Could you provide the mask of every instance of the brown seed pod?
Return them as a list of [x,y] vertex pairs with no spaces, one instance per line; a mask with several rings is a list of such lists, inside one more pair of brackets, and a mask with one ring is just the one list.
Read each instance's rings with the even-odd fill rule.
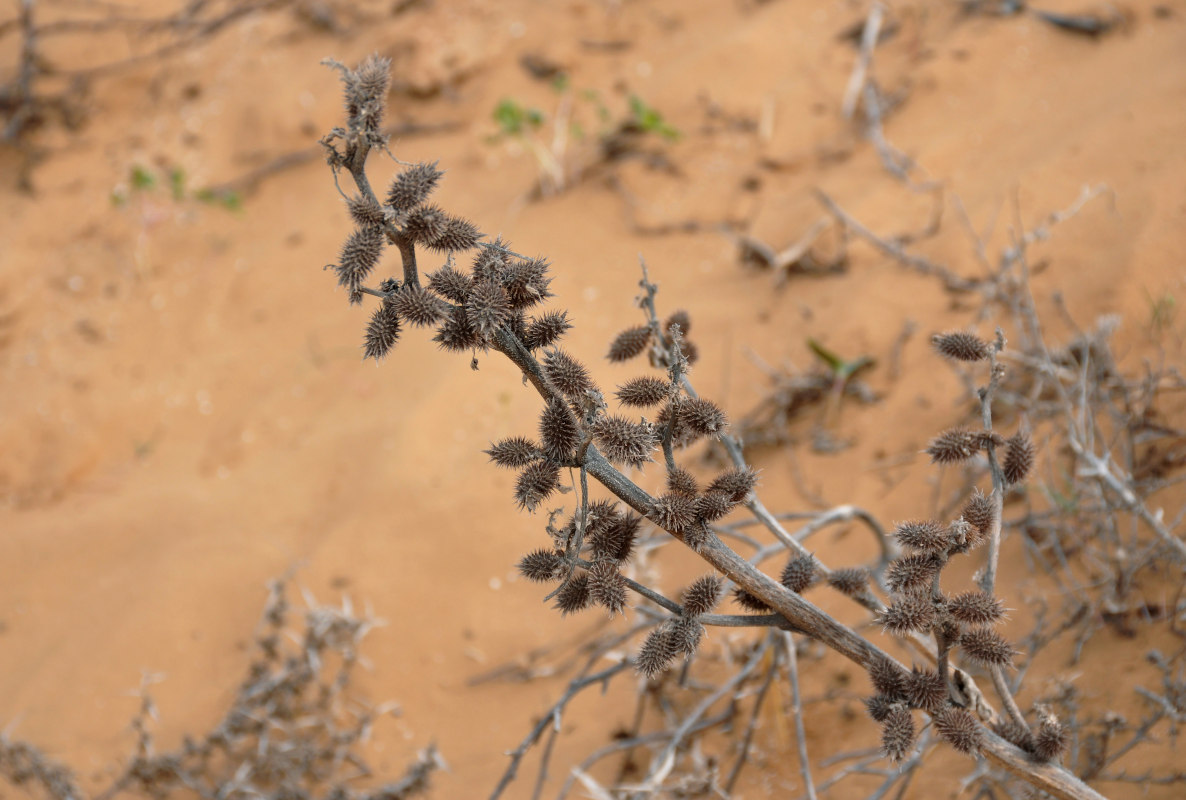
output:
[[372,358],[380,361],[397,342],[400,334],[400,322],[398,314],[393,306],[388,302],[384,301],[374,313],[366,331],[364,347],[364,358]]
[[948,695],[948,688],[943,680],[935,670],[920,670],[916,665],[903,683],[903,697],[912,707],[932,712],[936,711],[946,703]]
[[546,582],[558,579],[564,575],[565,565],[563,555],[555,550],[545,549],[540,549],[531,552],[522,558],[518,566],[520,574],[529,580],[536,582]]
[[962,516],[975,530],[978,535],[976,544],[981,543],[991,530],[995,520],[995,506],[991,497],[983,494],[977,489],[967,501],[962,511]]
[[360,227],[381,227],[385,225],[386,221],[383,210],[374,200],[362,195],[355,195],[347,200],[348,211],[356,224]]
[[1049,710],[1044,707],[1039,707],[1039,726],[1036,735],[1034,735],[1032,752],[1035,759],[1041,762],[1048,762],[1057,759],[1067,748],[1069,736],[1065,728]]
[[516,483],[515,498],[520,508],[532,513],[549,496],[555,491],[559,484],[559,468],[554,464],[537,461],[526,466],[520,473]]
[[898,542],[904,547],[923,552],[944,553],[949,549],[952,543],[949,529],[937,522],[930,520],[900,522],[896,527],[895,536]]
[[348,290],[352,303],[362,301],[358,290],[377,263],[382,253],[385,240],[382,230],[370,226],[357,229],[351,233],[343,246],[336,269],[339,284]]
[[516,261],[507,266],[501,277],[513,307],[520,309],[529,308],[552,296],[549,289],[552,278],[548,276],[549,262],[542,258],[525,261]]
[[877,692],[893,698],[904,697],[904,685],[902,671],[889,660],[883,657],[876,657],[869,667],[870,678]]
[[472,278],[447,265],[428,275],[430,289],[442,297],[457,303],[465,303],[473,286]]
[[719,601],[723,587],[720,578],[714,575],[707,575],[699,578],[690,585],[684,592],[681,598],[681,604],[686,614],[693,617],[711,612]]
[[695,433],[700,436],[710,436],[715,435],[723,431],[727,425],[725,414],[716,404],[702,398],[695,398],[685,402],[681,407],[680,414],[686,425]]
[[597,529],[591,543],[596,556],[610,558],[619,563],[627,561],[632,554],[642,517],[628,511],[625,515],[618,516],[610,523]]
[[523,339],[525,345],[530,351],[554,345],[572,326],[567,319],[567,311],[552,311],[533,318],[526,328]]
[[616,336],[610,347],[607,357],[611,362],[623,362],[640,354],[646,349],[650,342],[652,332],[650,326],[640,326],[624,330]]
[[962,635],[959,641],[959,645],[970,659],[981,664],[991,666],[1011,666],[1014,651],[1010,644],[1002,637],[991,629],[975,629]]
[[618,569],[617,563],[610,559],[596,559],[588,570],[590,595],[595,603],[604,607],[608,610],[611,616],[624,610],[626,599],[626,584]]
[[1035,460],[1035,447],[1028,433],[1021,430],[1007,441],[1007,447],[1002,466],[1006,483],[1011,486],[1022,482],[1031,470]]
[[685,529],[682,533],[684,544],[691,548],[694,552],[700,552],[713,540],[713,534],[707,526],[702,520],[696,520]]
[[569,461],[580,442],[580,432],[575,418],[566,404],[558,398],[551,398],[541,415],[539,430],[543,445],[543,451],[546,457],[557,463],[563,463]]
[[[681,413],[677,414],[671,427],[672,431],[671,438],[673,446],[680,447],[688,446],[696,440],[696,436],[687,425]],[[665,431],[672,419],[673,402],[669,400],[659,411],[654,420],[657,428],[661,431]],[[678,398],[674,402],[679,403]]]
[[436,205],[431,204],[419,205],[410,211],[404,219],[403,224],[404,233],[415,242],[426,246],[435,241],[444,234],[450,221],[450,216]]
[[695,653],[702,639],[704,631],[703,625],[693,617],[681,616],[672,621],[670,630],[673,645],[677,653],[690,656]]
[[699,492],[699,488],[695,478],[691,473],[681,467],[677,467],[667,473],[667,486],[668,490],[695,498]]
[[404,170],[393,181],[387,195],[387,204],[401,211],[409,211],[425,202],[435,189],[444,173],[437,168],[437,163],[419,163]]
[[1033,736],[1029,729],[1018,724],[1009,717],[1003,715],[993,723],[992,728],[995,733],[1016,746],[1032,754],[1034,746]]
[[789,590],[796,593],[801,593],[811,587],[815,582],[818,576],[818,563],[813,555],[807,554],[790,560],[785,566],[780,577],[780,583]]
[[598,448],[611,463],[628,465],[638,467],[649,461],[657,443],[657,434],[652,425],[646,422],[635,423],[617,416],[603,416],[598,418],[591,427],[593,438]]
[[672,533],[680,533],[692,525],[696,518],[695,501],[685,495],[674,493],[668,493],[659,497],[654,509],[655,520],[660,527]]
[[576,398],[583,397],[588,390],[593,389],[594,385],[585,367],[577,360],[560,348],[553,348],[547,352],[543,360],[543,371],[550,383],[560,392],[570,398]]
[[869,575],[868,570],[862,567],[854,567],[835,570],[828,577],[828,582],[833,588],[850,597],[857,598],[863,595],[867,590]]
[[771,609],[767,604],[755,596],[740,587],[734,588],[733,597],[734,601],[745,610],[760,613],[768,613]]
[[971,627],[980,627],[994,624],[1004,616],[1004,609],[1000,600],[984,592],[975,591],[961,594],[950,599],[947,604],[947,611],[956,620],[964,625]]
[[648,679],[652,679],[667,669],[674,660],[678,654],[671,633],[670,626],[665,623],[650,632],[641,649],[636,659],[636,670]]
[[669,334],[673,325],[678,325],[683,336],[687,336],[690,332],[691,324],[690,317],[687,311],[681,309],[674,312],[668,317],[664,324],[664,331]]
[[980,450],[980,437],[976,433],[961,429],[953,429],[944,432],[934,439],[926,451],[933,463],[947,464],[960,462],[973,457]]
[[940,557],[933,553],[920,553],[900,558],[891,563],[886,575],[887,584],[891,591],[896,593],[921,590],[929,586],[942,565]]
[[539,458],[542,454],[537,444],[524,437],[510,437],[492,445],[490,449],[484,451],[494,463],[501,467],[514,468],[522,467]]
[[915,741],[915,728],[911,712],[900,704],[895,704],[888,712],[883,723],[882,732],[882,750],[887,758],[896,763],[901,762],[913,748]]
[[423,327],[434,325],[445,317],[446,306],[441,300],[419,285],[405,285],[397,291],[391,301],[401,317],[414,326]]
[[504,279],[506,270],[510,262],[510,256],[507,254],[503,240],[500,236],[491,246],[480,248],[474,257],[472,264],[472,271],[475,281],[488,281],[502,283]]
[[945,706],[934,715],[935,728],[942,737],[958,751],[971,754],[976,752],[980,747],[983,736],[983,730],[978,721],[965,709],[951,706]]
[[425,243],[428,248],[439,253],[448,253],[464,251],[474,248],[478,243],[482,236],[479,230],[472,222],[460,217],[447,216],[439,233],[434,239]]
[[475,284],[466,302],[466,314],[483,336],[490,337],[494,335],[498,328],[507,323],[512,315],[508,298],[501,287],[490,281],[483,281]]
[[654,406],[666,399],[670,391],[670,383],[651,377],[647,376],[633,379],[622,385],[615,394],[623,405],[644,408]]
[[583,610],[592,604],[592,597],[589,585],[589,573],[581,571],[574,575],[560,590],[556,596],[555,608],[561,611],[564,616]]
[[371,133],[376,133],[380,130],[390,75],[390,59],[371,54],[359,64],[356,70],[347,70],[343,78],[346,88],[346,100],[347,112],[352,123]]
[[894,698],[882,694],[879,694],[866,698],[864,702],[869,715],[877,722],[884,722],[888,717],[896,701]]
[[713,522],[726,516],[736,505],[731,498],[722,492],[714,491],[700,496],[696,502],[696,511],[699,518],[707,522]]
[[719,491],[725,494],[737,503],[744,502],[749,493],[757,483],[758,473],[750,467],[732,469],[717,476],[708,487],[708,491]]
[[685,339],[681,344],[681,352],[688,366],[695,364],[699,358],[699,350],[694,342]]
[[459,306],[451,309],[445,322],[440,326],[434,339],[442,349],[454,352],[461,352],[481,347],[483,343],[482,337],[469,319],[464,308]]
[[932,342],[940,354],[948,358],[968,362],[973,362],[988,359],[991,353],[991,348],[989,344],[975,335],[959,331],[932,336]]
[[894,635],[903,636],[911,632],[928,632],[935,620],[934,606],[929,596],[914,594],[907,594],[897,597],[881,614],[880,620],[886,630]]

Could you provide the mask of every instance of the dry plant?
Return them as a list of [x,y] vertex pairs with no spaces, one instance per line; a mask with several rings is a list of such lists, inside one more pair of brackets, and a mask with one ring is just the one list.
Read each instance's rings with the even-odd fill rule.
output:
[[376,620],[356,614],[347,600],[340,608],[318,605],[310,597],[300,630],[291,624],[286,580],[274,581],[255,638],[256,653],[229,709],[218,724],[202,736],[185,736],[178,750],[157,752],[152,727],[158,711],[148,691],[150,677],[141,682],[139,711],[131,724],[136,737],[135,751],[108,785],[89,793],[79,786],[69,768],[52,760],[31,744],[0,735],[0,780],[53,800],[111,800],[117,797],[148,797],[157,800],[178,796],[197,796],[206,800],[399,800],[424,793],[431,774],[444,764],[432,745],[425,749],[399,780],[368,789],[354,787],[372,774],[362,750],[376,720],[396,707],[363,705],[348,694],[360,659],[359,646]]
[[[971,781],[1014,779],[1058,798],[1102,797],[1060,762],[1070,739],[1067,726],[1048,705],[1023,713],[1008,674],[1016,649],[993,629],[1005,610],[997,591],[1004,499],[1022,485],[1035,464],[1035,444],[1025,423],[1006,436],[994,427],[993,409],[1006,376],[1004,333],[989,341],[961,331],[935,336],[938,353],[983,371],[977,373],[978,426],[941,432],[928,450],[935,463],[985,463],[989,484],[966,493],[955,520],[914,520],[898,526],[891,539],[865,510],[846,505],[811,516],[793,533],[764,505],[755,489],[758,478],[717,404],[698,395],[689,375],[695,352],[688,313],[658,314],[655,287],[643,265],[638,302],[644,319],[612,340],[607,357],[617,363],[645,355],[658,374],[635,377],[613,393],[623,412],[615,414],[588,369],[557,344],[573,328],[566,312],[539,308],[551,295],[548,261],[521,256],[502,241],[486,242],[477,227],[429,202],[443,174],[434,163],[404,164],[382,198],[373,189],[366,165],[372,151],[387,151],[381,125],[389,77],[387,60],[372,56],[354,70],[332,61],[345,86],[347,123],[322,139],[335,180],[348,173],[358,193],[343,198],[356,225],[333,268],[351,303],[373,296],[379,301],[365,332],[364,356],[381,360],[390,353],[407,325],[434,329],[441,349],[472,356],[496,352],[508,358],[542,399],[537,435],[505,438],[486,451],[496,465],[517,471],[513,499],[525,512],[547,511],[546,545],[522,558],[519,569],[527,578],[554,586],[547,596],[564,615],[598,606],[612,616],[626,612],[631,594],[638,596],[635,621],[626,632],[605,635],[582,651],[583,666],[566,691],[515,750],[494,798],[515,778],[524,756],[547,732],[534,794],[541,793],[559,721],[573,696],[635,670],[644,680],[664,723],[661,731],[643,731],[641,700],[633,728],[570,772],[561,797],[577,782],[596,798],[723,792],[718,760],[704,755],[699,736],[733,720],[746,696],[758,692],[735,766],[724,780],[730,787],[744,763],[761,699],[774,675],[785,670],[793,690],[801,772],[807,796],[816,796],[804,735],[797,674],[798,644],[808,639],[851,660],[871,675],[870,715],[882,725],[882,754],[901,767],[881,770],[886,782],[876,796],[904,787],[939,740],[979,760]],[[828,568],[809,553],[802,540],[830,524],[858,519],[876,536],[882,555],[874,564]],[[859,604],[915,657],[907,666],[890,656],[858,628],[840,622],[803,595],[814,586],[826,586]],[[713,569],[673,599],[648,582],[647,561],[655,550],[673,542],[691,550]],[[721,442],[733,465],[703,487],[676,456],[703,438]],[[758,628],[758,635],[725,653],[726,665],[698,656],[707,627]],[[986,563],[974,585],[943,587],[942,575],[953,559],[980,549]],[[774,538],[766,545],[721,520],[742,506]],[[587,768],[616,752],[627,756],[611,786],[593,777]],[[369,284],[387,246],[398,248],[403,274]],[[1147,510],[1142,516],[1166,547],[1183,547],[1166,523]],[[658,452],[664,476],[650,492],[635,479]],[[445,264],[422,277],[417,254],[424,249],[441,254]],[[690,707],[670,701],[674,689],[695,685],[701,698]],[[720,614],[715,609],[728,590],[749,614]],[[572,486],[569,512],[553,506],[567,472]],[[777,581],[757,567],[774,556],[787,559]],[[872,756],[837,777],[874,771]],[[634,656],[621,656],[623,644],[646,633]],[[727,538],[756,550],[748,560],[725,542]],[[644,747],[653,753],[644,767],[635,754]],[[1090,461],[1106,484],[1102,456]],[[458,267],[464,253],[472,253],[472,269]],[[1175,721],[1182,708],[1167,699]]]

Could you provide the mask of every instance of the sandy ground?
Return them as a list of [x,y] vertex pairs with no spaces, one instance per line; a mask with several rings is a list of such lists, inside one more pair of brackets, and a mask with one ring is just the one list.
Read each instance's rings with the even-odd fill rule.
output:
[[[301,6],[330,13],[336,32],[290,10],[250,16],[192,48],[94,80],[79,131],[51,124],[34,135],[47,154],[32,173],[33,195],[15,189],[19,153],[0,152],[0,630],[0,723],[72,764],[85,779],[108,773],[130,744],[131,691],[144,670],[168,676],[157,688],[162,744],[215,721],[239,679],[267,580],[289,569],[322,601],[348,595],[388,622],[368,640],[367,697],[398,701],[404,713],[376,731],[377,766],[396,771],[413,751],[435,740],[452,767],[437,780],[437,798],[484,796],[512,748],[562,683],[465,685],[473,674],[598,624],[592,617],[561,621],[512,570],[521,553],[542,543],[541,521],[515,512],[509,474],[493,472],[481,451],[491,439],[535,429],[536,402],[507,364],[485,357],[478,373],[413,330],[381,366],[359,359],[364,313],[347,305],[321,266],[333,260],[350,225],[328,171],[317,159],[270,176],[234,210],[170,194],[166,175],[179,168],[190,188],[220,183],[310,143],[340,121],[339,84],[322,57],[352,62],[373,51],[395,56],[399,91],[392,96],[392,118],[451,127],[391,143],[401,160],[439,160],[448,171],[440,203],[555,264],[557,302],[577,324],[570,349],[599,366],[611,335],[640,319],[634,305],[640,252],[661,286],[661,304],[692,310],[701,357],[697,387],[738,415],[762,395],[765,379],[752,360],[809,366],[808,336],[842,353],[887,359],[906,320],[917,323],[894,380],[882,365],[868,375],[882,402],[843,410],[835,431],[856,444],[838,455],[767,452],[761,457],[767,506],[789,510],[810,507],[804,492],[864,506],[888,522],[930,508],[932,471],[917,451],[956,416],[957,382],[925,345],[931,331],[968,324],[972,305],[860,243],[843,275],[795,278],[777,291],[772,275],[743,268],[718,223],[735,219],[778,248],[798,240],[824,212],[812,192],[818,186],[873,230],[890,234],[926,228],[934,199],[892,177],[840,106],[857,51],[837,35],[864,18],[868,8],[842,2],[438,2],[395,13],[391,3]],[[1120,313],[1119,347],[1134,358],[1183,334],[1180,318],[1157,340],[1151,334],[1152,299],[1183,295],[1186,257],[1186,5],[1125,2],[1122,26],[1097,40],[1065,33],[1028,16],[963,15],[952,2],[894,3],[894,35],[877,48],[873,70],[882,89],[903,99],[884,124],[888,139],[945,188],[942,227],[915,250],[968,276],[983,272],[952,203],[957,196],[995,254],[1018,218],[1029,227],[1074,201],[1085,184],[1110,187],[1033,251],[1047,265],[1034,282],[1045,311],[1056,290],[1079,321]],[[678,175],[631,159],[537,203],[529,197],[539,171],[529,151],[491,139],[493,107],[506,97],[553,115],[560,95],[520,66],[529,53],[564,67],[589,132],[599,125],[587,88],[618,118],[636,93],[683,134],[660,148]],[[558,763],[588,750],[629,713],[628,689],[570,716]],[[54,64],[79,66],[136,52],[137,41],[68,37],[46,45]],[[808,719],[811,742],[873,740],[871,722]],[[865,557],[859,536],[820,539],[820,555],[838,564]],[[971,766],[953,759],[908,795],[929,797]],[[1105,705],[1129,690],[1090,671],[1079,679]],[[649,236],[637,226],[676,225],[697,220],[700,231]],[[632,368],[597,366],[603,386],[634,375]],[[15,37],[0,39],[3,69],[16,62]],[[153,189],[132,186],[137,168],[159,176]],[[1106,629],[1088,645],[1104,652],[1118,643]],[[825,689],[836,676],[807,674],[809,691]],[[376,158],[375,181],[382,184],[395,165]],[[1023,563],[1013,560],[1006,578],[1026,581]],[[1083,4],[1051,0],[1046,7],[1079,12]],[[1049,313],[1053,338],[1067,329]],[[744,797],[767,791],[755,778]]]

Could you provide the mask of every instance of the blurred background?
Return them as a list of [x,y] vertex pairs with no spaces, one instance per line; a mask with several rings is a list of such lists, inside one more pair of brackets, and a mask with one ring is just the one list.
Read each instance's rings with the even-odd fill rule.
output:
[[[929,351],[930,334],[951,328],[1013,331],[1014,319],[989,313],[983,284],[1017,236],[1050,224],[1030,245],[1031,283],[1052,343],[1118,314],[1113,347],[1129,363],[1180,364],[1186,253],[1186,6],[1179,2],[1047,0],[1040,11],[994,3],[627,0],[110,2],[8,0],[0,18],[0,727],[70,765],[85,785],[101,785],[131,750],[140,676],[153,673],[162,748],[219,720],[245,671],[268,581],[287,573],[317,601],[369,609],[386,623],[368,636],[357,692],[369,702],[394,701],[401,711],[378,721],[369,748],[377,776],[398,773],[413,754],[435,741],[451,769],[434,777],[436,798],[486,795],[537,716],[563,691],[564,676],[472,682],[475,676],[611,625],[595,610],[563,621],[514,570],[518,558],[543,543],[544,518],[515,511],[512,473],[495,471],[482,451],[495,439],[534,432],[538,401],[505,361],[443,354],[423,331],[410,330],[383,364],[360,360],[366,312],[348,305],[329,271],[352,224],[316,141],[343,120],[339,79],[322,58],[353,64],[373,51],[393,59],[390,151],[402,161],[438,161],[447,172],[437,201],[528,255],[546,255],[554,266],[553,290],[575,326],[567,344],[609,388],[643,371],[603,360],[613,334],[642,320],[637,304],[640,253],[659,287],[660,313],[688,309],[699,354],[694,383],[739,422],[769,396],[779,377],[868,357],[864,388],[750,430],[766,505],[783,512],[855,502],[888,524],[935,508],[940,488],[921,448],[968,409],[963,382]],[[875,746],[878,729],[862,717],[856,668],[832,665],[803,672],[808,695],[834,694],[848,713],[807,714],[810,746]],[[555,751],[557,775],[628,722],[637,688],[628,680],[571,708]],[[1145,652],[1162,634],[1105,630],[1087,642],[1084,659],[1138,636],[1131,659],[1079,668],[1078,686],[1099,704],[1127,703]],[[773,710],[761,729],[761,761],[736,796],[799,796],[791,748]],[[876,551],[866,537],[841,528],[814,541],[824,560],[857,564]],[[908,797],[947,792],[969,764],[955,759],[913,782]],[[673,591],[698,568],[674,555],[659,573]],[[399,166],[382,153],[371,157],[372,182],[381,187]],[[1020,547],[1007,551],[1006,581],[1028,580]],[[687,457],[698,474],[713,474],[698,450]],[[853,220],[896,253],[854,232]],[[531,777],[508,796],[529,797]]]

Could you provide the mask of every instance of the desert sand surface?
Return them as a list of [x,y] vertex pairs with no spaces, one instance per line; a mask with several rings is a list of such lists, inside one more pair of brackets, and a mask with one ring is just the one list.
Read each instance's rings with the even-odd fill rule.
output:
[[[436,201],[554,266],[553,307],[567,309],[575,326],[566,343],[610,387],[642,370],[604,361],[613,334],[642,321],[637,306],[640,253],[660,288],[659,306],[693,315],[697,388],[739,419],[768,389],[764,365],[814,366],[809,337],[838,353],[877,359],[863,377],[879,398],[869,405],[847,400],[825,425],[849,446],[828,453],[811,447],[819,409],[795,425],[791,446],[755,450],[766,506],[784,512],[854,502],[889,524],[933,509],[936,472],[920,450],[967,411],[959,378],[928,347],[932,332],[975,325],[983,335],[1013,319],[975,320],[980,303],[854,238],[837,273],[780,276],[741,262],[733,235],[742,231],[781,250],[829,217],[817,189],[873,231],[890,236],[936,228],[910,242],[910,251],[968,278],[986,274],[957,202],[992,258],[1021,226],[1033,228],[1095,187],[1099,191],[1031,250],[1034,292],[1052,342],[1072,335],[1053,297],[1085,328],[1103,314],[1120,317],[1114,348],[1134,367],[1157,357],[1180,365],[1183,317],[1171,309],[1186,293],[1186,4],[1047,0],[1044,10],[1098,14],[1116,24],[1098,37],[1068,32],[1027,13],[998,15],[931,0],[890,3],[870,69],[887,103],[883,134],[914,165],[906,182],[888,170],[859,113],[847,120],[843,105],[868,4],[852,2],[531,1],[275,3],[168,53],[91,76],[73,124],[51,115],[0,156],[0,728],[71,766],[85,786],[102,785],[130,750],[140,676],[154,673],[160,747],[216,722],[241,679],[268,581],[287,572],[322,603],[349,601],[386,622],[367,637],[359,696],[399,704],[399,717],[379,720],[368,748],[378,777],[398,773],[417,751],[435,742],[450,768],[434,777],[433,798],[488,796],[514,747],[565,686],[565,677],[469,684],[474,675],[610,624],[596,609],[562,620],[514,569],[520,556],[543,543],[544,516],[515,509],[512,473],[494,469],[482,451],[495,439],[535,431],[538,400],[504,359],[442,354],[425,331],[410,329],[381,364],[360,358],[367,312],[349,304],[328,271],[351,224],[322,157],[276,170],[223,203],[197,197],[289,153],[305,152],[342,119],[340,82],[323,57],[351,64],[373,52],[394,58],[389,120],[409,127],[390,144],[400,161],[438,161],[447,172]],[[1162,625],[1125,636],[1105,625],[1087,643],[1079,665],[1055,647],[1041,665],[1044,682],[1069,674],[1094,705],[1140,715],[1132,686],[1154,681],[1143,654],[1182,646]],[[629,721],[638,680],[629,677],[566,713],[546,794],[554,794],[570,766]],[[515,136],[500,136],[493,110],[506,99],[546,115],[534,138],[551,146],[563,102],[585,126],[564,151],[564,190],[540,196],[541,161]],[[792,737],[772,704],[756,735],[760,753],[734,797],[802,796]],[[148,53],[168,35],[118,32],[45,37],[44,60],[63,72]],[[639,154],[595,164],[597,132],[630,114],[629,97],[638,96],[680,135],[648,134]],[[806,713],[808,748],[820,754],[877,745],[878,731],[854,698],[846,715]],[[905,797],[955,797],[972,760],[943,751],[911,783]],[[1019,633],[1029,618],[1021,595],[1035,578],[1016,542],[1005,543],[1001,589]],[[859,563],[874,552],[866,537],[847,527],[815,538],[816,553],[831,564]],[[802,666],[808,696],[866,680],[834,659]],[[1180,785],[1099,784],[1108,797],[1179,797]],[[701,569],[685,554],[661,563],[660,582],[673,592]],[[102,16],[102,5],[37,2],[44,20]],[[0,79],[11,79],[21,39],[10,29],[0,41]],[[120,2],[130,16],[170,15],[175,3]],[[1171,606],[1176,587],[1155,581],[1138,591]],[[535,755],[507,796],[531,797]],[[375,155],[372,180],[383,186],[399,165]],[[836,789],[831,797],[867,797],[876,781]],[[523,66],[565,74],[567,90]],[[686,456],[698,475],[711,476],[697,449]],[[64,91],[69,81],[49,75],[39,85]]]

